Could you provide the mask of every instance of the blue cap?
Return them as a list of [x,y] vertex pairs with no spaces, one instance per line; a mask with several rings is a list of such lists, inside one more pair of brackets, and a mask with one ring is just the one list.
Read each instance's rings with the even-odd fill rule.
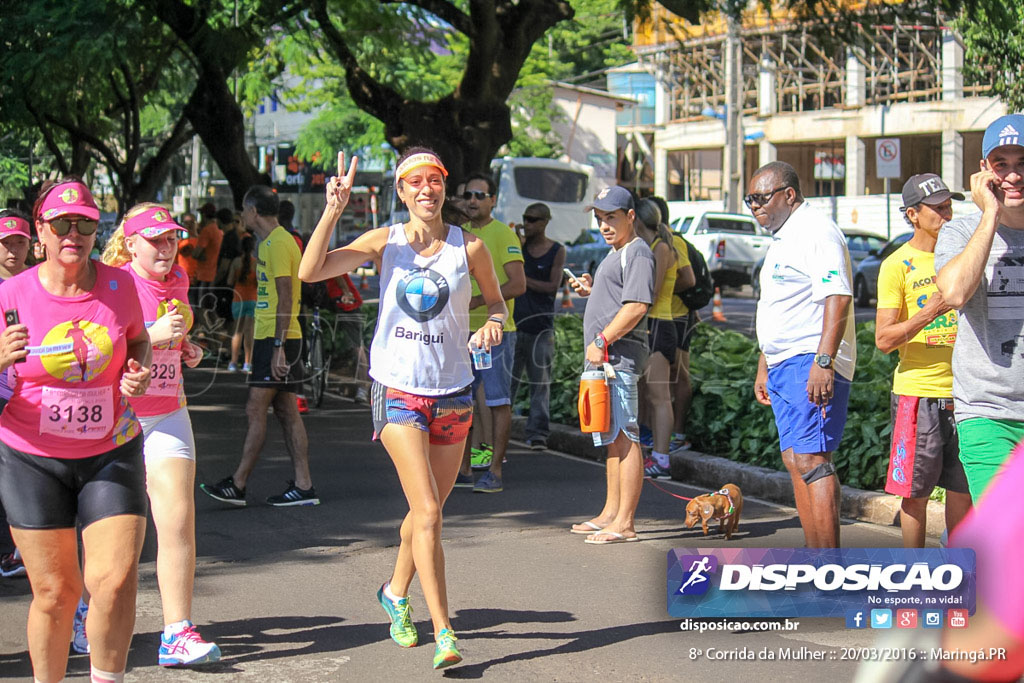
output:
[[597,196],[593,202],[584,209],[587,211],[594,209],[609,212],[621,209],[625,211],[634,209],[634,202],[632,193],[628,189],[616,185],[605,188],[599,192]]
[[1000,146],[1014,145],[1024,147],[1024,114],[1017,113],[1003,116],[997,119],[987,127],[983,140],[983,157],[987,158],[992,151]]

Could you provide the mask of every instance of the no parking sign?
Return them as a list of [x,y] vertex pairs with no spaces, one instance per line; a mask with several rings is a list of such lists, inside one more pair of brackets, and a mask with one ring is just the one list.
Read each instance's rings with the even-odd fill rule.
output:
[[901,177],[900,166],[900,138],[880,138],[875,140],[876,158],[876,177],[880,179]]

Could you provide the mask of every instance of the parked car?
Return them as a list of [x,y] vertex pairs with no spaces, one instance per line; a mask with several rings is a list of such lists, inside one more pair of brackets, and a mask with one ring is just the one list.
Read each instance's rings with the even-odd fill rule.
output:
[[881,262],[902,245],[909,241],[914,233],[904,233],[893,238],[880,250],[873,250],[860,263],[854,270],[854,296],[855,304],[859,306],[869,306],[872,300],[877,298],[877,282]]
[[740,286],[750,283],[755,264],[762,259],[771,241],[770,234],[750,215],[719,212],[701,212],[687,216],[682,216],[673,220],[670,228],[687,239],[704,257],[716,286]]
[[610,247],[596,228],[590,228],[583,231],[575,241],[567,245],[565,267],[571,270],[574,274],[579,275],[586,273],[594,274],[598,265],[610,251]]
[[[844,231],[851,260],[851,266],[855,274],[862,261],[873,253],[878,255],[886,244],[884,239],[873,234],[854,231]],[[752,276],[752,284],[755,299],[760,299],[760,286],[759,277],[764,261],[764,256],[755,264]]]
[[855,271],[861,262],[873,252],[878,253],[886,246],[886,239],[873,234],[849,230],[844,230],[853,270]]

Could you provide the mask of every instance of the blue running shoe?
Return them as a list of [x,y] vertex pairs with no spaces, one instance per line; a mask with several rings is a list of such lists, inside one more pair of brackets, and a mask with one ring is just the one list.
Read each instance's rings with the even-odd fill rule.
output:
[[487,470],[477,481],[473,488],[473,492],[495,493],[503,491],[502,480],[491,472]]

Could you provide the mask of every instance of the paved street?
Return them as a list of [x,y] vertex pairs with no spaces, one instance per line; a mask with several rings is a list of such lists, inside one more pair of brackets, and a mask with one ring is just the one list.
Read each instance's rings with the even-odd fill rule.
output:
[[[666,551],[677,546],[793,547],[804,542],[793,509],[747,499],[739,531],[730,542],[683,527],[683,503],[646,484],[639,510],[640,543],[604,547],[584,545],[582,537],[567,533],[569,525],[597,513],[602,501],[604,470],[595,463],[547,452],[530,452],[516,444],[510,452],[503,494],[485,495],[457,489],[447,504],[444,533],[452,614],[466,663],[447,672],[447,677],[504,680],[744,680],[755,674],[766,680],[850,680],[853,668],[849,662],[713,662],[688,659],[688,648],[832,648],[870,644],[870,632],[847,630],[838,619],[801,619],[797,632],[683,634],[665,609]],[[421,632],[421,646],[405,651],[393,644],[373,593],[389,575],[404,505],[395,473],[382,447],[370,443],[369,409],[329,395],[323,408],[306,416],[315,482],[324,504],[314,508],[275,509],[262,502],[267,495],[279,493],[291,472],[277,425],[271,420],[266,456],[249,484],[249,508],[229,510],[197,491],[199,556],[194,619],[223,648],[223,662],[202,669],[204,679],[318,681],[438,678],[430,668],[433,646],[428,615],[417,583],[413,585],[414,618]],[[199,480],[216,480],[233,470],[245,430],[243,378],[204,367],[188,373],[187,386],[205,388],[190,400],[199,450]],[[197,680],[198,672],[160,670],[155,660],[162,617],[154,572],[152,530],[144,551],[135,638],[130,657],[130,680]],[[0,580],[0,680],[31,676],[24,633],[30,594],[26,580]],[[897,530],[851,522],[843,527],[844,546],[898,546]],[[85,656],[72,656],[69,673],[80,678],[88,670]],[[663,484],[683,496],[704,492],[676,484]]]

